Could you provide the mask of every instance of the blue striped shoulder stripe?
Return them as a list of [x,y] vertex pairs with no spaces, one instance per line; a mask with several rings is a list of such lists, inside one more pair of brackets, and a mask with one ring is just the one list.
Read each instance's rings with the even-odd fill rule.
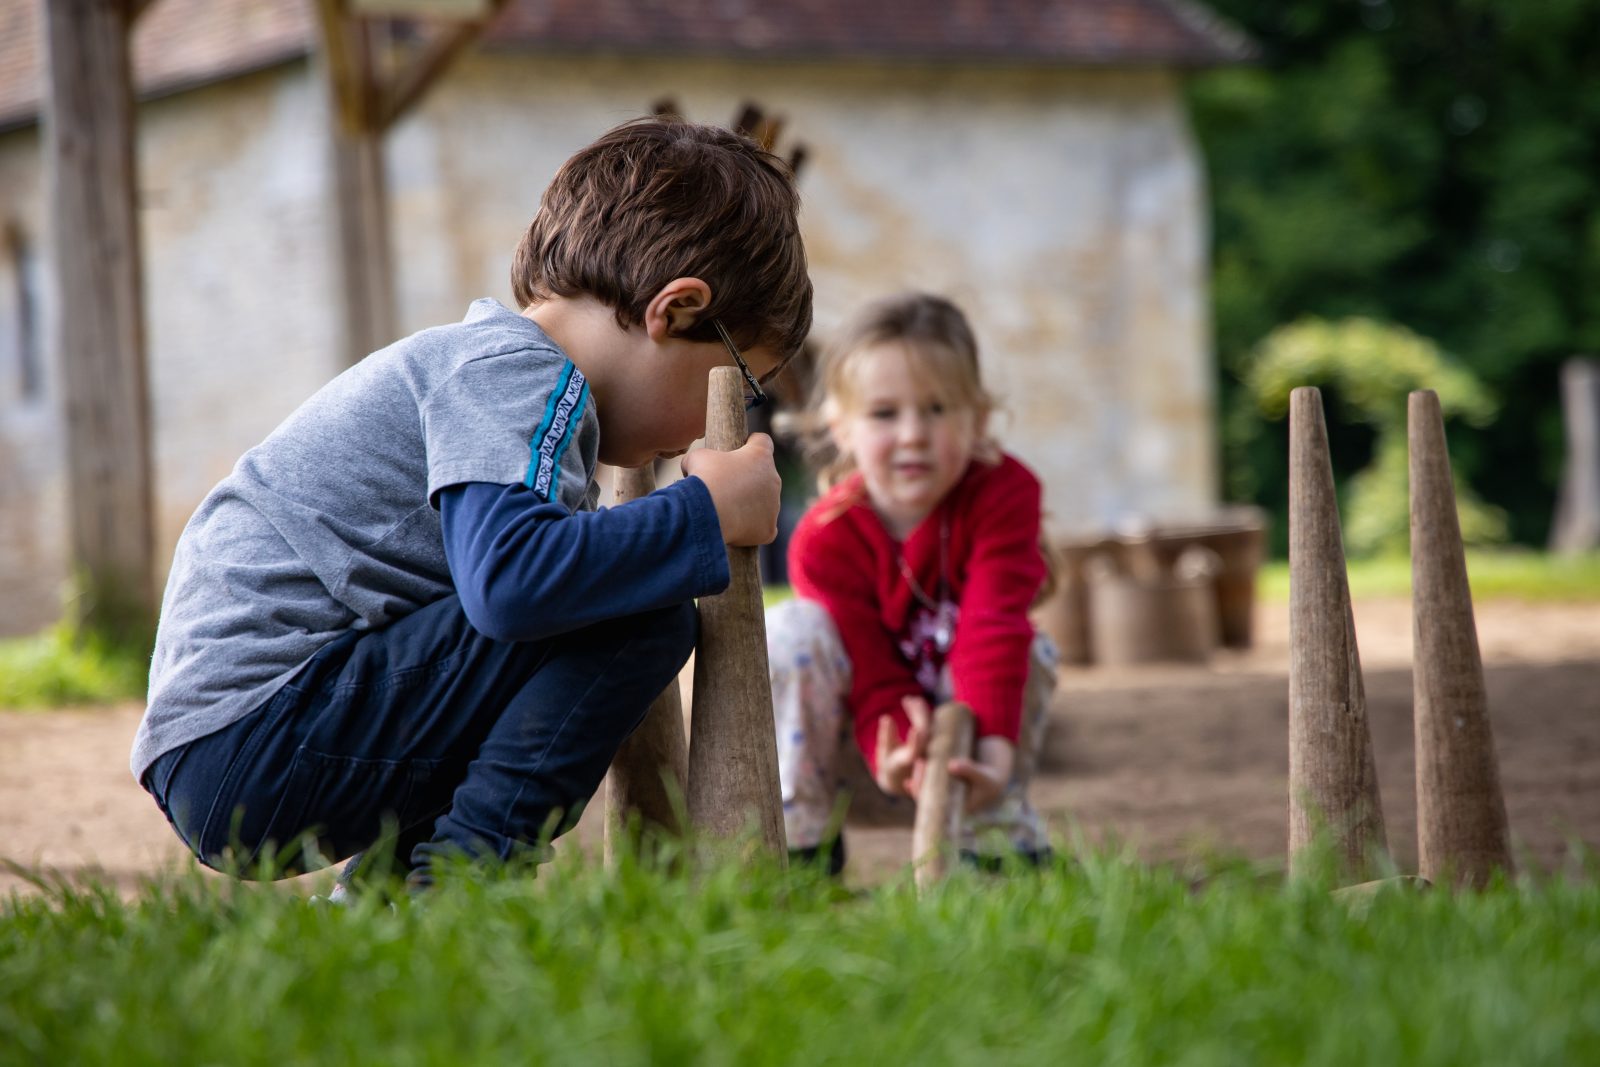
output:
[[531,459],[525,482],[544,502],[557,502],[559,498],[559,479],[560,463],[577,432],[589,393],[587,381],[581,371],[569,360],[565,364],[548,400],[542,419],[530,442]]

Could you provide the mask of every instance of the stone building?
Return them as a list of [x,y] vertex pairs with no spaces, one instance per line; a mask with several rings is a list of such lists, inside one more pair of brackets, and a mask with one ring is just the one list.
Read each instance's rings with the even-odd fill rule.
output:
[[[1108,525],[1134,515],[1178,520],[1210,511],[1217,489],[1207,278],[1207,208],[1202,164],[1180,93],[1185,70],[1243,58],[1244,44],[1187,0],[988,0],[976,4],[924,5],[895,0],[641,0],[636,4],[515,0],[390,136],[387,150],[399,333],[454,319],[480,294],[509,301],[509,258],[549,176],[574,149],[666,96],[698,120],[725,121],[751,99],[780,114],[809,151],[801,183],[821,338],[861,300],[915,286],[951,294],[972,314],[1005,415],[1001,436],[1044,476],[1057,530]],[[138,161],[159,544],[165,559],[200,496],[300,401],[341,369],[328,98],[317,59],[315,23],[308,0],[154,0],[136,28]],[[66,580],[63,433],[57,372],[42,353],[40,320],[54,299],[65,313],[95,294],[45,292],[47,240],[39,122],[38,0],[11,0],[0,13],[0,605],[0,633],[29,630],[55,617]]]

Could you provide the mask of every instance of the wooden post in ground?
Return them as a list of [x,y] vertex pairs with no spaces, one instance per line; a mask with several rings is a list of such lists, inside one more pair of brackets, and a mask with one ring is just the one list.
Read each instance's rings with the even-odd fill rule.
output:
[[1562,482],[1550,537],[1550,548],[1556,552],[1579,553],[1600,547],[1600,360],[1576,358],[1567,361],[1560,374],[1567,450]]
[[[754,819],[760,843],[784,860],[787,854],[779,785],[776,744],[766,646],[764,610],[756,547],[728,546],[730,582],[724,593],[700,599],[700,632],[694,670],[688,781],[688,808],[692,824],[698,831],[725,838],[736,836]],[[725,366],[711,371],[706,446],[727,452],[742,446],[747,436],[743,398],[743,378],[737,367]]]
[[1413,601],[1414,715],[1420,875],[1433,881],[1481,888],[1496,869],[1512,872],[1508,827],[1489,719],[1484,680],[1441,410],[1436,392],[1411,392],[1408,407],[1410,450],[1410,517]]
[[[621,837],[633,830],[639,831],[632,844],[641,848],[650,833],[679,837],[684,829],[680,816],[685,802],[688,758],[679,684],[674,678],[651,705],[639,726],[620,746],[606,778],[606,818],[604,830],[604,852],[607,865],[613,864]],[[657,487],[651,464],[615,470],[613,500],[618,505],[647,495]]]
[[1323,825],[1333,837],[1345,874],[1358,881],[1366,878],[1370,858],[1387,847],[1371,742],[1321,396],[1316,388],[1298,388],[1291,393],[1289,536],[1291,598],[1289,700],[1289,844],[1291,873],[1302,862],[1306,849]]
[[66,412],[72,560],[81,584],[80,621],[88,628],[115,635],[143,638],[155,622],[154,534],[140,242],[137,210],[134,118],[129,33],[141,4],[130,0],[51,0],[41,5],[47,71],[43,118],[46,183],[51,192],[53,298],[46,328],[48,357],[62,368]]
[[926,889],[944,878],[948,872],[951,848],[958,838],[965,811],[967,787],[965,781],[950,775],[948,765],[952,758],[971,757],[975,729],[972,711],[966,704],[952,701],[940,705],[934,712],[925,773],[917,800],[912,845],[915,881],[919,889]]

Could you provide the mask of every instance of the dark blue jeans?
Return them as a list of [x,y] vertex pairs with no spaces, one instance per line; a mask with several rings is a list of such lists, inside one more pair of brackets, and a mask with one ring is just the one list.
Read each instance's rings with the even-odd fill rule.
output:
[[186,844],[209,867],[227,866],[248,876],[270,844],[276,851],[273,875],[297,874],[317,858],[335,861],[372,847],[386,832],[403,869],[424,867],[434,855],[457,852],[499,860],[570,827],[601,782],[617,749],[687,660],[697,636],[697,615],[691,603],[629,616],[530,643],[495,642],[474,630],[454,595],[417,611],[382,630],[347,633],[323,648],[268,702],[241,721],[165,754],[147,772],[143,781]]

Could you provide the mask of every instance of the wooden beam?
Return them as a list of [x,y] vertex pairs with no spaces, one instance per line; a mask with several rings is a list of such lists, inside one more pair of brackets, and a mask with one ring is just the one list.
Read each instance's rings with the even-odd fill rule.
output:
[[389,238],[387,185],[382,133],[371,131],[350,132],[336,126],[332,146],[334,210],[337,220],[338,273],[344,298],[341,346],[344,360],[351,365],[394,340],[396,335],[391,244]]
[[462,51],[477,40],[487,25],[504,7],[506,0],[492,0],[489,10],[483,17],[458,23],[435,34],[419,54],[388,83],[380,119],[381,124],[385,130],[414,107]]
[[51,191],[51,269],[55,294],[45,331],[49,355],[61,369],[65,396],[72,558],[81,584],[80,621],[91,629],[121,637],[145,637],[155,620],[154,539],[140,242],[137,212],[134,110],[129,35],[134,7],[128,0],[49,0],[43,5],[46,70],[43,122],[46,184]]
[[323,59],[334,105],[337,112],[339,123],[347,133],[357,134],[364,128],[361,85],[363,80],[359,65],[357,43],[354,36],[354,22],[345,10],[343,0],[316,0],[315,7],[319,25]]
[[397,332],[384,146],[386,130],[403,114],[418,103],[456,56],[468,46],[506,2],[491,0],[487,16],[441,30],[397,75],[384,68],[395,50],[386,41],[381,44],[373,38],[392,27],[390,22],[353,13],[349,0],[315,0],[323,47],[321,51],[331,107],[338,117],[333,124],[333,211],[337,219],[338,271],[344,298],[341,348],[345,362],[353,363],[393,340]]

